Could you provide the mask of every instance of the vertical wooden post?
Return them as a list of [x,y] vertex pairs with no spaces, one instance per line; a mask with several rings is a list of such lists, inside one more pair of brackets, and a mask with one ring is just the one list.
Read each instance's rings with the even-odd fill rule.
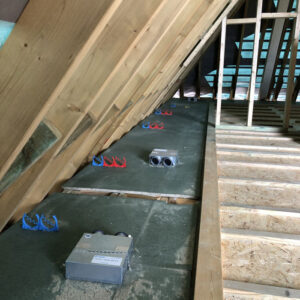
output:
[[252,127],[253,111],[254,105],[255,87],[257,72],[258,64],[257,66],[258,59],[260,31],[261,26],[261,22],[262,8],[263,0],[258,0],[257,9],[256,22],[255,31],[254,44],[253,55],[252,68],[250,85],[249,100],[248,111],[248,115],[247,126]]
[[184,96],[184,88],[183,81],[180,85],[179,90],[180,94],[180,98],[182,98],[183,100]]
[[283,125],[284,129],[288,129],[289,128],[290,118],[290,113],[294,88],[295,67],[296,63],[298,47],[300,28],[300,6],[299,4],[300,0],[298,0],[297,3],[297,17],[294,21],[293,30],[293,38],[291,48],[291,55],[290,59],[289,68],[288,82],[286,96]]
[[216,126],[220,125],[221,113],[221,103],[222,99],[223,83],[224,66],[225,54],[226,33],[227,20],[226,16],[222,21],[221,39],[220,48],[219,70],[218,85],[217,101],[216,120]]
[[199,100],[200,99],[200,95],[201,81],[201,66],[202,62],[201,59],[199,59],[196,70],[196,80],[195,84],[196,88],[196,96]]

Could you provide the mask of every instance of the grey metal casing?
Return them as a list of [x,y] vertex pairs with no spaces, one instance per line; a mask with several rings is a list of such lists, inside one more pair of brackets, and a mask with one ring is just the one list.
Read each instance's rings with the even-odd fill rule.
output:
[[[158,167],[173,167],[177,165],[178,161],[178,151],[176,150],[159,149],[155,149],[150,153],[149,157],[149,161],[150,165]],[[168,165],[164,162],[168,159],[169,160],[171,164],[169,165]],[[156,165],[154,162],[154,161],[158,163]]]
[[84,233],[66,261],[66,279],[89,281],[116,284],[121,284],[123,280],[124,274],[128,268],[129,260],[133,246],[133,242],[132,238],[120,236],[103,235],[102,233],[93,233],[95,234]]

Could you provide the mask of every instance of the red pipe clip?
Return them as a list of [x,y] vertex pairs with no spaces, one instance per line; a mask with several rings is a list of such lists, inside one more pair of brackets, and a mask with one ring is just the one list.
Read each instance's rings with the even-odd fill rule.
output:
[[165,115],[172,116],[173,114],[173,112],[169,110],[164,110],[166,111],[163,111],[162,110],[161,115]]
[[164,124],[163,122],[159,123],[154,122],[150,124],[149,127],[151,129],[157,129],[161,130],[164,129]]
[[112,157],[112,160],[105,156],[104,155],[103,162],[104,160],[103,165],[104,167],[119,168],[126,168],[126,160],[124,156],[122,161],[119,157]]

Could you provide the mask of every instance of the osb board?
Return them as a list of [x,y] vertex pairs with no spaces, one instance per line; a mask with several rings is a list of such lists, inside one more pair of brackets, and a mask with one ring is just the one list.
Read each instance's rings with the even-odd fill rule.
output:
[[257,145],[258,146],[291,147],[299,147],[300,138],[295,136],[296,137],[273,137],[263,136],[250,138],[248,137],[229,136],[221,135],[217,135],[217,143],[221,143],[219,144],[225,143],[229,144],[248,145],[253,146]]
[[218,148],[217,153],[218,159],[223,160],[232,161],[255,162],[277,164],[275,163],[289,165],[300,166],[300,154],[279,153],[263,151],[254,151],[240,150],[242,151],[226,149]]
[[227,300],[275,300],[296,299],[300,299],[300,290],[295,289],[281,288],[266,285],[262,285],[240,282],[234,281],[230,281],[224,280],[224,299]]
[[234,228],[241,229],[273,232],[295,234],[300,234],[300,210],[297,211],[293,210],[279,209],[256,206],[247,206],[245,205],[241,206],[227,204],[223,204],[220,208],[221,222],[221,226],[225,228]]
[[[23,230],[18,222],[0,236],[0,262],[3,271],[0,275],[0,299],[7,299],[145,299],[189,299],[191,295],[191,288],[196,225],[199,209],[198,205],[177,206],[156,201],[127,198],[123,198],[62,194],[54,194],[39,205],[32,213],[46,214],[46,217],[55,214],[59,221],[60,231],[56,233],[35,232]],[[130,233],[133,237],[134,248],[130,264],[130,270],[127,271],[122,285],[114,285],[65,280],[64,262],[84,232],[93,232],[100,229],[107,234],[113,234],[119,231]]]
[[246,230],[223,229],[221,234],[222,248],[223,279],[228,280],[242,281],[246,282],[298,289],[300,288],[300,235],[293,235],[274,233],[246,231]]
[[300,166],[282,165],[278,164],[256,163],[250,163],[238,161],[224,161],[218,160],[218,168],[219,176],[233,178],[241,178],[261,180],[294,183],[300,184]]
[[270,181],[261,181],[248,179],[241,179],[219,178],[219,197],[221,202],[252,205],[257,205],[271,207],[278,207],[285,208],[300,209],[300,185],[298,184],[274,182]]
[[[161,116],[153,114],[147,118],[116,143],[102,154],[109,157],[114,156],[125,157],[127,161],[127,167],[123,169],[95,167],[90,164],[82,170],[70,180],[62,186],[66,191],[101,192],[115,192],[133,194],[144,194],[144,195],[188,198],[197,199],[201,197],[201,190],[203,155],[206,134],[207,116],[208,105],[206,101],[194,103],[176,101],[176,108],[170,108],[170,101],[161,108],[173,110],[173,116]],[[149,166],[149,155],[154,148],[178,150],[179,156],[179,164],[173,168],[160,168]],[[163,130],[151,130],[142,128],[142,123],[149,122],[163,122],[165,127]]]

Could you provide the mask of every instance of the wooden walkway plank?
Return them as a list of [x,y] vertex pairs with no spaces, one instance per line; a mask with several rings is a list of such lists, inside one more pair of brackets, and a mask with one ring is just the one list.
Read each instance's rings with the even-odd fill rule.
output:
[[199,239],[198,245],[196,277],[194,299],[223,299],[223,282],[222,277],[221,254],[220,220],[219,211],[218,185],[216,157],[215,138],[214,120],[215,114],[212,102],[210,106],[206,144],[205,155],[205,160],[202,197],[202,211],[201,215]]

